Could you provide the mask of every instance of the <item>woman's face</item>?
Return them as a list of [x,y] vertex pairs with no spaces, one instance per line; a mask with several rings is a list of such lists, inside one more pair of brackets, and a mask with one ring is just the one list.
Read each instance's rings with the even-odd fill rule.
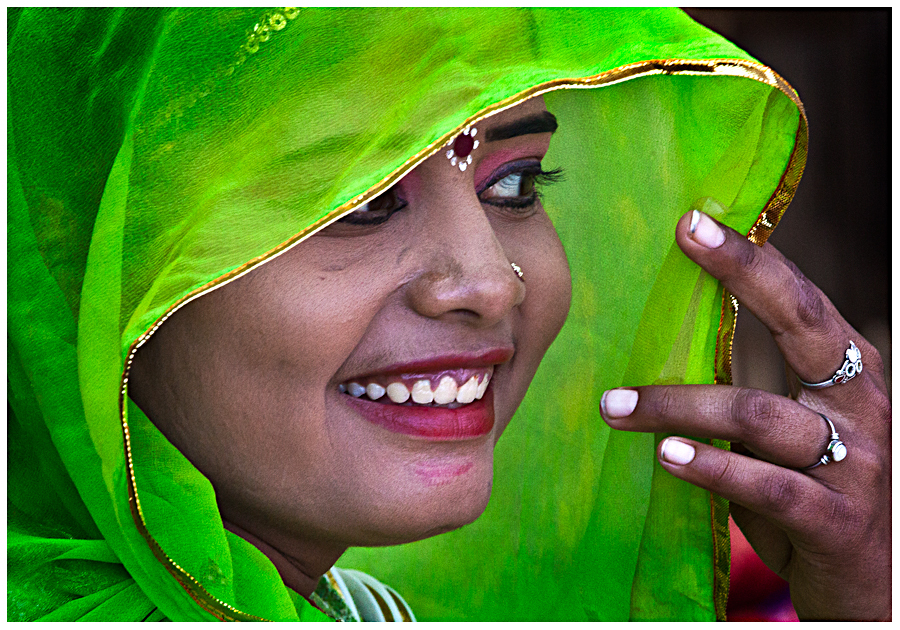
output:
[[[494,446],[521,401],[541,359],[567,317],[571,289],[568,267],[560,242],[532,187],[555,125],[539,97],[476,124],[478,145],[465,172],[450,163],[444,150],[429,158],[381,197],[257,269],[180,309],[137,354],[130,380],[132,398],[176,446],[213,482],[223,519],[277,549],[296,552],[311,540],[346,546],[399,544],[469,524],[483,511],[490,495]],[[509,262],[520,265],[525,281],[519,279]]]

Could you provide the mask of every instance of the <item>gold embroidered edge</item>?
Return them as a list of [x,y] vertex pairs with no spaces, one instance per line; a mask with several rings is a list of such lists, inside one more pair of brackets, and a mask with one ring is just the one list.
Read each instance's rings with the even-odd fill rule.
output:
[[[430,144],[365,192],[342,204],[294,236],[265,253],[191,291],[176,302],[130,345],[121,380],[119,407],[127,460],[129,501],[139,533],[146,539],[154,554],[195,601],[205,610],[219,619],[262,621],[268,620],[241,611],[213,596],[195,579],[166,554],[148,531],[140,504],[132,457],[127,417],[127,380],[134,354],[172,314],[187,304],[209,292],[241,277],[258,266],[282,254],[312,235],[385,191],[469,126],[513,107],[530,98],[560,89],[593,89],[656,74],[683,76],[738,76],[765,83],[785,93],[799,107],[804,138],[802,144],[799,132],[793,153],[780,185],[751,230],[747,238],[766,240],[783,214],[799,183],[806,157],[805,133],[806,117],[803,105],[790,85],[771,69],[757,62],[739,59],[720,58],[703,60],[668,59],[643,61],[625,65],[589,77],[556,79],[539,84],[485,108]],[[730,375],[730,351],[728,361]]]

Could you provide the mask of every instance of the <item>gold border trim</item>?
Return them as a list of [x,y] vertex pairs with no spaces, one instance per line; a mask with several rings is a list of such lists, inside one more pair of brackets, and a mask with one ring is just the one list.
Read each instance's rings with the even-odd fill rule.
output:
[[[593,89],[651,75],[718,76],[737,76],[761,82],[776,88],[786,94],[801,111],[801,123],[793,153],[781,182],[747,237],[761,245],[769,236],[792,198],[802,173],[806,157],[806,115],[802,104],[791,86],[771,69],[757,62],[730,58],[716,58],[704,60],[670,59],[650,60],[624,65],[589,77],[556,79],[539,84],[481,110],[407,160],[403,164],[366,191],[342,204],[294,236],[270,250],[192,291],[177,301],[130,345],[122,374],[119,405],[127,460],[129,501],[138,531],[144,537],[154,554],[187,592],[205,611],[222,620],[267,621],[262,618],[241,611],[211,595],[199,582],[165,553],[148,531],[141,506],[136,482],[127,417],[127,387],[128,377],[135,353],[171,315],[190,302],[244,275],[258,266],[277,257],[328,225],[387,190],[467,127],[515,106],[532,97],[562,89]],[[730,340],[733,334],[733,322],[724,329],[721,320],[719,334],[728,336],[727,370],[730,379]],[[727,578],[721,586],[717,575],[714,585],[714,594],[724,592],[727,599]],[[723,540],[717,540],[714,527],[714,547],[719,549]],[[724,619],[724,605],[720,618]]]

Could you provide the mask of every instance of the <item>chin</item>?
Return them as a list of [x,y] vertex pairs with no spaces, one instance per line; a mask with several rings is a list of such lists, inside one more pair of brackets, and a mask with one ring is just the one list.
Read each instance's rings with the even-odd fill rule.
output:
[[381,499],[376,512],[370,512],[366,529],[370,533],[351,546],[387,546],[412,542],[455,530],[471,523],[484,513],[490,499],[493,477],[493,456],[486,458],[458,458],[436,457],[416,462],[409,466],[408,483],[391,488]]
[[394,532],[390,539],[381,541],[378,545],[362,545],[366,546],[388,546],[409,543],[429,538],[456,530],[472,523],[483,514],[486,508],[490,494],[489,490],[483,494],[485,498],[479,496],[475,500],[471,500],[464,506],[453,506],[453,510],[441,515],[429,514],[426,519],[419,514],[406,513],[408,520],[402,531]]

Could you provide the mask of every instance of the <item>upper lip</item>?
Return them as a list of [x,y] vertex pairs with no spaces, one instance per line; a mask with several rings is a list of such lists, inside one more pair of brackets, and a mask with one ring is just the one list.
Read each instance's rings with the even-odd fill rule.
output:
[[513,346],[499,346],[490,349],[472,352],[449,354],[391,364],[353,377],[358,380],[378,375],[396,376],[434,372],[444,370],[487,367],[508,362],[513,357],[515,350]]

